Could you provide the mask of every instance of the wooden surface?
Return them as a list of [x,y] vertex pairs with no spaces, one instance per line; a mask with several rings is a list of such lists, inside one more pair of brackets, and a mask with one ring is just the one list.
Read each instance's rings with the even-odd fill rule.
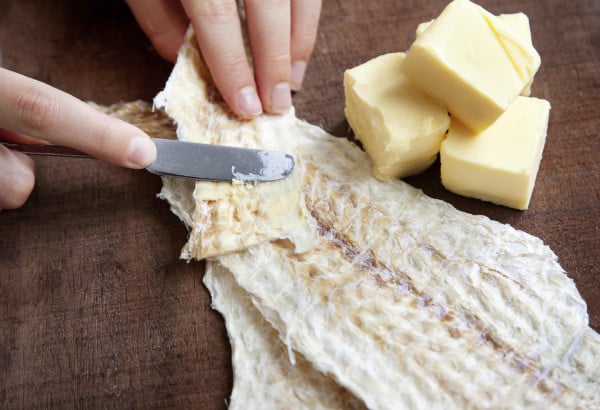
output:
[[[59,407],[151,408],[162,407],[224,408],[232,386],[231,354],[222,320],[211,310],[209,297],[201,282],[204,265],[179,261],[177,253],[186,240],[186,229],[155,195],[160,189],[160,179],[145,172],[128,171],[92,160],[36,159],[37,186],[23,209],[0,212],[0,408]],[[530,210],[521,212],[455,196],[441,188],[438,164],[409,182],[463,210],[487,215],[540,237],[552,248],[588,303],[591,325],[600,331],[600,2],[596,0],[495,0],[482,3],[493,13],[525,11],[530,17],[534,42],[544,61],[533,88],[533,95],[549,99],[553,107],[546,146]],[[171,67],[156,55],[121,0],[43,2],[32,0],[0,0],[0,50],[4,66],[54,85],[83,99],[106,104],[122,100],[151,99],[162,87]],[[339,136],[351,136],[343,114],[342,71],[385,52],[406,50],[412,41],[417,23],[436,17],[446,1],[382,0],[325,0],[317,46],[303,90],[294,97],[298,115]]]

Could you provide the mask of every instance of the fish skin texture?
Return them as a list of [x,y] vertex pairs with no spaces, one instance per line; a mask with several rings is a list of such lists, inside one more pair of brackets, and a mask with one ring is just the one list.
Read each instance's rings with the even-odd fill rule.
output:
[[[213,87],[190,33],[165,89],[154,102],[178,124],[178,138],[194,141],[291,150],[299,163],[291,178],[276,183],[252,185],[183,184],[177,178],[165,178],[161,196],[170,202],[173,210],[190,229],[190,238],[181,255],[187,259],[208,259],[210,280],[222,276],[237,286],[228,302],[221,299],[214,305],[227,317],[227,303],[235,305],[248,298],[260,314],[265,333],[275,332],[279,338],[271,343],[284,343],[292,364],[296,355],[374,409],[420,408],[600,408],[600,336],[588,326],[586,307],[574,284],[557,262],[557,256],[538,238],[487,218],[461,212],[444,202],[430,198],[402,181],[376,181],[367,155],[350,142],[330,136],[320,128],[296,119],[292,111],[280,117],[265,116],[242,124],[230,115]],[[236,388],[253,377],[243,370],[235,376],[246,381],[234,385],[233,399],[256,404],[269,382],[257,380],[253,390]],[[243,335],[230,330],[231,343],[238,346]],[[215,275],[213,269],[229,271],[229,275]],[[216,299],[215,287],[206,283]],[[298,377],[292,384],[307,383]],[[247,368],[238,361],[237,369]]]
[[212,295],[212,306],[223,315],[232,347],[232,358],[234,373],[234,385],[228,409],[258,409],[262,410],[275,409],[334,409],[338,408],[351,409],[367,409],[362,402],[330,378],[315,370],[309,362],[299,354],[291,352],[279,338],[278,334],[262,316],[253,304],[252,299],[237,283],[230,272],[214,261],[207,262],[207,269],[203,280]]

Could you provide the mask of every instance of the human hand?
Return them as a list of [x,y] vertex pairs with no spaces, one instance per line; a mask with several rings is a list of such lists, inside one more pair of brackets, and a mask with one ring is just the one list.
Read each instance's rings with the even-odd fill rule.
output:
[[175,61],[178,49],[182,43],[190,20],[195,32],[200,49],[217,87],[233,112],[241,118],[247,119],[260,115],[263,111],[274,114],[286,112],[291,105],[291,89],[300,89],[306,67],[315,43],[321,4],[321,0],[245,0],[246,18],[254,69],[254,76],[246,57],[238,15],[237,0],[126,0],[142,29],[148,36],[159,53],[168,60]]
[[[0,68],[0,140],[23,142],[53,143],[72,147],[96,157],[124,167],[137,169],[146,167],[156,158],[156,147],[146,134],[134,126],[100,112],[73,96],[40,82],[2,68]],[[21,153],[12,151],[0,144],[0,208],[18,208],[26,201],[34,185],[34,170],[33,161],[27,156]]]

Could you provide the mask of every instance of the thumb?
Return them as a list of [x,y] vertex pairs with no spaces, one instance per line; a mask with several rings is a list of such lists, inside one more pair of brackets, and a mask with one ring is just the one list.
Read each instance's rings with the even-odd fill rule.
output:
[[23,205],[29,196],[34,186],[34,165],[32,160],[28,156],[21,153],[12,151],[0,144],[0,209],[12,209],[17,208]]

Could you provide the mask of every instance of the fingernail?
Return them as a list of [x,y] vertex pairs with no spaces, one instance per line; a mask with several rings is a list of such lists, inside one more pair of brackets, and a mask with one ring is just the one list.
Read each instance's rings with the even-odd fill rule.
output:
[[250,117],[259,116],[262,112],[262,106],[256,90],[253,86],[247,86],[239,90],[238,106],[242,113]]
[[291,94],[290,85],[286,82],[282,82],[275,85],[272,91],[271,97],[271,101],[272,111],[276,113],[283,113],[289,109],[291,105]]
[[292,64],[291,69],[291,78],[290,76],[291,88],[292,90],[296,91],[300,90],[303,80],[307,66],[305,61],[297,61]]
[[129,151],[128,160],[132,165],[140,168],[144,168],[150,165],[156,158],[156,146],[149,137],[137,136],[132,139],[129,144]]

